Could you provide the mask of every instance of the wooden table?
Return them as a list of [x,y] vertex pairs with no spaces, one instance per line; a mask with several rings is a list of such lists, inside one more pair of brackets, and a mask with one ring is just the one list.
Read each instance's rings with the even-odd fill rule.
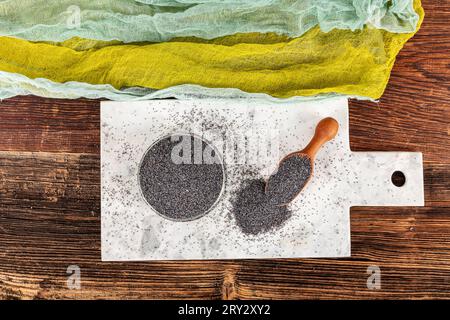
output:
[[[0,299],[77,298],[172,298],[227,299],[272,298],[276,299],[341,298],[357,299],[362,298],[450,298],[450,148],[449,67],[450,37],[449,33],[450,1],[424,1],[426,16],[422,29],[405,47],[398,57],[388,88],[380,103],[351,102],[350,115],[351,146],[354,151],[422,151],[424,156],[425,207],[381,208],[351,208],[352,259],[300,259],[111,263],[102,263],[100,255],[100,233],[99,102],[85,99],[73,101],[26,97],[17,97],[0,102]],[[81,290],[71,290],[66,286],[68,265],[78,265],[81,269]],[[378,266],[381,271],[381,290],[367,289],[368,266]]]

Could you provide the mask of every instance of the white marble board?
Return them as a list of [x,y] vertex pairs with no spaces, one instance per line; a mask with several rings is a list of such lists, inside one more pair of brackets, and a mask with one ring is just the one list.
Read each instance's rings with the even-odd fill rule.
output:
[[[314,102],[274,102],[256,99],[252,100],[158,100],[138,102],[101,102],[101,211],[102,261],[259,258],[330,257],[345,257],[351,255],[350,228],[350,206],[424,206],[422,154],[415,152],[352,152],[349,145],[348,102],[343,98],[335,98]],[[147,148],[158,139],[174,132],[189,132],[203,136],[214,143],[223,153],[227,177],[222,195],[216,207],[200,219],[188,222],[176,222],[168,220],[153,212],[141,195],[137,177],[139,164]],[[311,139],[317,122],[328,116],[334,117],[340,123],[340,130],[335,139],[324,146],[317,155],[313,177],[297,199],[291,204],[292,216],[282,227],[260,235],[247,235],[242,233],[230,212],[230,202],[244,171],[249,168],[260,173],[263,177],[270,173],[281,157],[290,152],[302,149]],[[245,134],[275,141],[279,147],[275,153],[273,148],[262,161],[254,161],[253,151],[246,150],[243,164],[228,154],[227,139]],[[403,187],[395,187],[391,181],[391,174],[397,170],[403,172],[407,181]],[[217,131],[225,137],[222,146],[217,139]]]

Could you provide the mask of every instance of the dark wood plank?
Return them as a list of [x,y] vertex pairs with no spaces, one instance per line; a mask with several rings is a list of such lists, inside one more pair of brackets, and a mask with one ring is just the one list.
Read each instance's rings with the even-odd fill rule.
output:
[[[450,62],[450,36],[446,30],[450,14],[450,1],[424,1],[426,16],[422,29],[405,47],[398,57],[386,92],[379,103],[350,101],[350,129],[352,149],[356,151],[421,151],[424,155],[426,208],[351,208],[352,259],[301,259],[112,263],[100,262],[99,102],[85,99],[75,101],[29,97],[17,97],[0,102],[0,299],[57,298],[184,298],[227,299],[274,298],[279,299],[330,298],[450,298],[450,110],[449,106]],[[81,266],[82,290],[68,290],[66,268],[72,264]],[[373,265],[381,268],[382,290],[370,290],[366,287],[367,267]]]
[[80,99],[75,102],[72,100],[37,98],[30,96],[24,96],[3,100],[0,104],[0,150],[25,151],[31,152],[35,151],[46,152],[79,153],[99,153],[100,102],[86,99]]
[[62,209],[73,211],[99,213],[100,171],[99,156],[87,154],[64,154],[42,153],[0,152],[0,174],[1,180],[0,184],[2,192],[1,199],[1,206],[9,206],[29,208]]

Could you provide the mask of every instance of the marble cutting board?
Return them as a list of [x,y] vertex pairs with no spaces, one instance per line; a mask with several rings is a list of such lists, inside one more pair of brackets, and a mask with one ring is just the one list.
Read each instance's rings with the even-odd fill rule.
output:
[[[415,152],[352,152],[349,145],[348,104],[345,98],[334,98],[313,102],[273,102],[265,100],[158,100],[138,102],[101,102],[101,211],[102,261],[206,259],[321,257],[345,257],[351,255],[350,228],[350,206],[424,206],[422,154]],[[189,222],[170,221],[153,212],[141,195],[137,177],[139,164],[146,149],[159,138],[175,132],[189,132],[203,136],[221,150],[225,164],[226,178],[223,193],[216,206],[205,217]],[[239,183],[249,170],[265,177],[270,173],[283,155],[303,148],[312,136],[317,122],[330,115],[339,121],[340,127],[337,137],[322,148],[317,155],[313,177],[297,199],[291,204],[292,216],[284,225],[269,232],[257,235],[245,235],[238,227],[230,210],[230,201]],[[238,143],[242,136],[256,138],[261,144],[245,143],[237,157],[235,148],[227,147]],[[401,187],[394,186],[390,178],[395,170],[403,172],[407,182]],[[264,153],[265,157],[256,157],[257,152]],[[264,149],[265,141],[271,145]]]

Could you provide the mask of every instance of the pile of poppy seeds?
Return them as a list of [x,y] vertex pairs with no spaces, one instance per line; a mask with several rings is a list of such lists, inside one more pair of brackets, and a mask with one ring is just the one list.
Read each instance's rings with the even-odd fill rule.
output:
[[233,200],[233,212],[238,225],[244,233],[257,235],[262,232],[266,232],[282,225],[292,215],[287,205],[290,202],[294,199],[306,184],[311,174],[311,161],[308,157],[298,156],[292,156],[281,163],[277,171],[269,178],[267,182],[261,179],[250,179],[243,182]]
[[[162,216],[168,219],[178,221],[190,221],[201,217],[209,211],[220,199],[224,183],[224,167],[222,163],[204,164],[177,164],[172,161],[171,154],[174,147],[178,142],[167,136],[155,143],[145,154],[139,169],[139,181],[142,193],[147,202]],[[227,183],[232,186],[237,184],[238,188],[231,191],[231,217],[243,233],[250,235],[255,235],[281,227],[291,217],[292,213],[287,204],[295,198],[307,182],[312,172],[311,160],[306,156],[292,156],[283,161],[277,171],[267,181],[254,174],[250,174],[242,166],[227,170],[235,170],[232,175],[237,177]],[[206,120],[207,129],[220,130],[225,137],[226,129],[218,118],[213,121]],[[202,113],[191,113],[186,115],[181,119],[180,124],[192,122],[191,120],[205,117]],[[201,143],[203,149],[208,148],[215,150],[209,143],[198,137],[186,134],[190,137],[193,145]],[[195,157],[193,150],[191,156]]]

